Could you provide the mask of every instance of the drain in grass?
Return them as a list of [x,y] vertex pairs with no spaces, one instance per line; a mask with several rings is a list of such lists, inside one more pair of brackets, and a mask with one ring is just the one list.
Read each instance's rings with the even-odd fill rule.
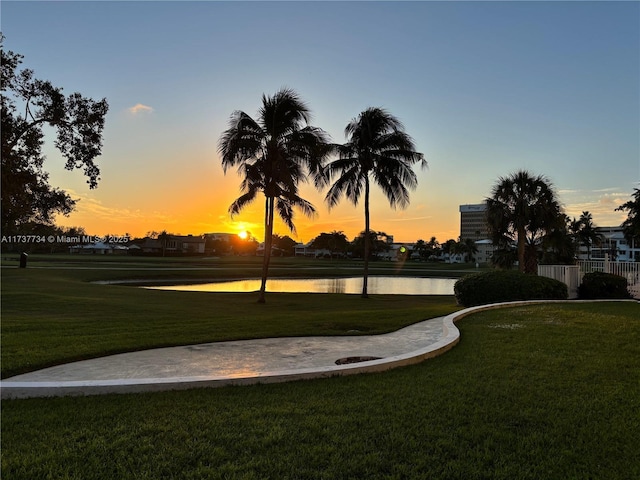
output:
[[347,357],[341,358],[335,361],[336,365],[341,365],[355,363],[363,362],[381,359],[383,357],[365,356],[354,356],[352,357]]

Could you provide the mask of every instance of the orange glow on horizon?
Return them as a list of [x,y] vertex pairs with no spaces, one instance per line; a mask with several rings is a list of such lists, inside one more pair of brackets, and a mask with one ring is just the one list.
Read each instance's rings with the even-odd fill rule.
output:
[[[209,233],[229,233],[246,235],[260,242],[264,241],[264,205],[258,200],[233,217],[228,213],[228,207],[238,195],[237,186],[228,181],[212,186],[195,181],[174,186],[171,203],[155,192],[145,194],[133,190],[123,197],[111,184],[105,183],[99,192],[72,192],[74,198],[80,198],[75,210],[69,217],[60,216],[56,217],[56,224],[64,227],[82,227],[88,235],[128,235],[133,238],[145,237],[149,232],[166,231],[171,234],[198,235]],[[414,242],[420,239],[427,241],[434,235],[441,242],[459,237],[459,221],[458,204],[443,200],[441,204],[434,202],[423,208],[418,198],[408,210],[392,210],[385,199],[374,198],[372,199],[371,228],[392,235],[396,242]],[[346,200],[331,210],[326,207],[323,194],[307,187],[302,196],[316,205],[317,215],[309,219],[296,210],[294,221],[297,233],[292,233],[276,215],[273,233],[290,237],[298,242],[307,243],[322,233],[342,231],[351,242],[364,228],[364,213],[362,205],[354,206]]]

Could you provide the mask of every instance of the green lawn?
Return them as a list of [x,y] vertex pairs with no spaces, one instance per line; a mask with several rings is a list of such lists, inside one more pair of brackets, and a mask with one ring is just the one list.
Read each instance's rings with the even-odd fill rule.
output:
[[[204,261],[197,259],[105,259],[99,256],[97,266],[83,257],[66,255],[31,263],[28,269],[2,268],[2,378],[65,362],[148,348],[226,340],[280,336],[343,335],[355,329],[365,335],[388,332],[419,321],[447,314],[459,309],[452,296],[373,296],[367,301],[356,295],[334,295],[330,296],[314,294],[267,294],[267,305],[257,305],[257,293],[219,294],[195,292],[156,291],[127,286],[88,283],[94,280],[157,278],[192,279],[197,273],[203,278],[259,277],[260,263],[254,259],[229,259],[198,267]],[[311,276],[336,275],[350,266],[346,264],[329,265],[326,269],[308,268],[309,262],[296,262],[294,258],[275,262],[274,272],[282,276]]]
[[[476,313],[460,321],[461,341],[451,352],[419,364],[382,373],[278,384],[142,394],[15,400],[2,401],[2,477],[9,479],[365,479],[640,479],[640,304],[632,302],[601,302],[527,306]],[[199,294],[148,292],[128,287],[91,285],[80,281],[93,271],[2,271],[3,370],[6,340],[17,354],[13,368],[25,368],[24,358],[37,354],[30,341],[55,343],[49,362],[65,359],[64,338],[86,335],[89,346],[106,335],[102,350],[128,342],[109,325],[125,326],[130,312],[153,309],[140,328],[130,319],[132,347],[155,329],[171,331],[158,337],[182,334],[193,339],[208,333],[195,316],[174,328],[168,314],[163,322],[156,321],[172,303],[205,316],[213,323],[219,312],[245,311],[245,322],[226,321],[225,334],[231,337],[297,327],[295,320],[281,314],[290,308],[303,313],[308,295],[270,295],[263,311],[251,295],[217,295],[214,308],[199,305]],[[393,312],[456,308],[450,297],[423,299],[424,305],[405,306],[408,296],[397,301],[383,296],[366,302],[357,296],[323,295],[325,310],[297,329],[338,333],[350,323],[375,331],[393,329],[402,322]],[[67,324],[63,320],[80,306],[92,306],[91,315],[78,314]],[[26,309],[20,322],[15,317],[20,309]],[[12,322],[9,333],[4,331],[7,318]],[[250,313],[260,312],[260,319],[249,319]]]

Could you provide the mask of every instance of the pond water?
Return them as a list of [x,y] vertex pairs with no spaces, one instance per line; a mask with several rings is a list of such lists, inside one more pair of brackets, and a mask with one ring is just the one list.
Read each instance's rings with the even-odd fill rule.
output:
[[[368,283],[368,293],[373,294],[435,295],[454,295],[454,285],[457,279],[441,278],[395,277],[370,276]],[[290,279],[267,279],[267,292],[308,293],[332,293],[359,294],[362,290],[362,277],[346,278]],[[260,290],[260,279],[250,279],[199,284],[145,287],[154,289],[209,292],[251,292]]]

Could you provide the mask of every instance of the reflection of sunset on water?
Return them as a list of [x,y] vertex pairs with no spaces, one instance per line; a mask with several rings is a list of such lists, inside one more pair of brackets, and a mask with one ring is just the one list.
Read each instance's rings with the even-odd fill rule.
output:
[[[438,278],[392,277],[384,277],[370,276],[368,286],[369,292],[375,294],[416,295],[453,295],[453,289],[456,279]],[[267,283],[267,291],[271,292],[292,293],[328,293],[359,294],[362,289],[362,277],[351,277],[349,278],[310,279],[269,279]],[[242,293],[258,291],[260,287],[260,279],[247,279],[234,281],[201,284],[166,286],[144,287],[146,288],[166,290],[209,292],[227,292]]]

